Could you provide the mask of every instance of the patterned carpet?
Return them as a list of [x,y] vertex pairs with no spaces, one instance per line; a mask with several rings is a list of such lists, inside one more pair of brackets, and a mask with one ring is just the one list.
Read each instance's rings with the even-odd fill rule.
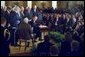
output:
[[[15,46],[17,47],[13,46],[10,45],[10,56],[30,56],[31,50],[33,46],[32,47],[33,43],[32,45],[32,40],[30,40],[30,44],[29,47],[26,48],[26,51],[25,49],[25,45],[24,47],[25,43],[23,42],[21,43],[21,47],[19,46]],[[36,43],[35,41],[35,46],[37,46],[37,44],[43,42],[45,40],[41,41],[38,41],[38,39]]]

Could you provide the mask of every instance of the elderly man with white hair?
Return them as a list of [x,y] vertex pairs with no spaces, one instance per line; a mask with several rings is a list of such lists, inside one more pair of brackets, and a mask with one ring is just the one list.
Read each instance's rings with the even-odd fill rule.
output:
[[[19,24],[18,31],[19,38],[25,40],[26,44],[28,42],[26,41],[31,39],[32,29],[31,31],[31,26],[28,22],[28,18],[24,18],[22,22]],[[29,44],[30,43],[27,44],[28,46]]]

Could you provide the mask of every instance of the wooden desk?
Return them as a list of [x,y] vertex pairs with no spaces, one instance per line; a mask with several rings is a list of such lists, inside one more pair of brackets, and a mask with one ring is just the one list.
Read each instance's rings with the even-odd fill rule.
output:
[[41,38],[44,39],[44,36],[48,34],[48,27],[44,25],[40,25],[39,28],[40,26],[41,34]]

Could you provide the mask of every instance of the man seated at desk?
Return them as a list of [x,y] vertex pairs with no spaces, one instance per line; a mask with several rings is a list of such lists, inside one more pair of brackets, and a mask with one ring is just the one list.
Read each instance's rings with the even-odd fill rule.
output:
[[40,41],[41,39],[41,31],[39,25],[40,25],[40,21],[37,16],[34,15],[32,19],[29,23],[31,26],[32,28],[33,26],[33,32],[35,36],[35,43],[37,38],[39,38]]

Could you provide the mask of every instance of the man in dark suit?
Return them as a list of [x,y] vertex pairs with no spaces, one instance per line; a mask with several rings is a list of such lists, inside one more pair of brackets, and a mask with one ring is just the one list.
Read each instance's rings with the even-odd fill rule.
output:
[[73,25],[73,19],[69,16],[67,16],[67,20],[66,25],[68,27],[72,27]]
[[40,38],[41,34],[40,27],[39,29],[40,22],[41,21],[39,21],[37,16],[33,16],[32,22],[31,20],[29,23],[33,28],[33,33],[35,34],[35,38],[39,38],[38,37]]
[[71,32],[66,32],[65,35],[65,40],[61,42],[61,47],[60,51],[59,56],[71,56],[69,54],[71,50],[71,48],[72,36],[70,33]]
[[[11,24],[11,30],[10,30],[10,33],[11,33],[11,43],[12,45],[15,45],[16,41],[15,41],[16,39],[15,39],[15,31],[16,31],[17,27],[18,26],[19,22],[18,23],[19,19],[18,19],[18,14],[15,11],[12,10],[12,11],[10,12],[10,24]],[[14,39],[15,39],[15,40]]]
[[31,12],[32,10],[33,15],[39,16],[38,15],[38,10],[36,5],[32,8]]
[[9,36],[10,34],[8,30],[6,28],[5,30],[6,20],[5,18],[1,18],[1,30],[0,35],[1,33],[0,42],[0,55],[3,56],[9,56],[9,51],[10,53],[9,46]]
[[4,17],[5,16],[5,12],[3,7],[1,7],[1,17]]
[[29,18],[27,19],[32,19],[33,14],[31,10],[31,7],[30,9],[29,7],[25,9],[24,14],[25,12],[25,17]]
[[25,16],[25,10],[23,6],[21,6],[20,9],[21,9],[20,12],[20,20],[21,18],[20,22]]
[[66,21],[67,23],[66,15],[64,13],[61,18],[61,26],[62,24],[61,29],[63,34],[64,33],[66,28]]
[[43,13],[41,9],[40,9],[38,13],[38,16],[39,20],[43,21],[41,20],[43,20],[42,16],[43,18]]
[[49,36],[47,34],[44,38],[44,42],[38,44],[36,52],[36,55],[41,56],[50,56],[50,49],[54,44],[51,42],[50,41]]
[[5,13],[4,16],[6,18],[7,22],[6,26],[7,24],[8,26],[8,22],[9,24],[11,19],[10,20],[11,15],[10,17],[11,9],[11,7],[7,7],[7,10],[3,13]]
[[[57,26],[59,27],[57,28],[60,33],[63,33],[63,27],[64,19],[62,17],[58,17]],[[60,13],[60,15],[61,15],[61,14]]]

